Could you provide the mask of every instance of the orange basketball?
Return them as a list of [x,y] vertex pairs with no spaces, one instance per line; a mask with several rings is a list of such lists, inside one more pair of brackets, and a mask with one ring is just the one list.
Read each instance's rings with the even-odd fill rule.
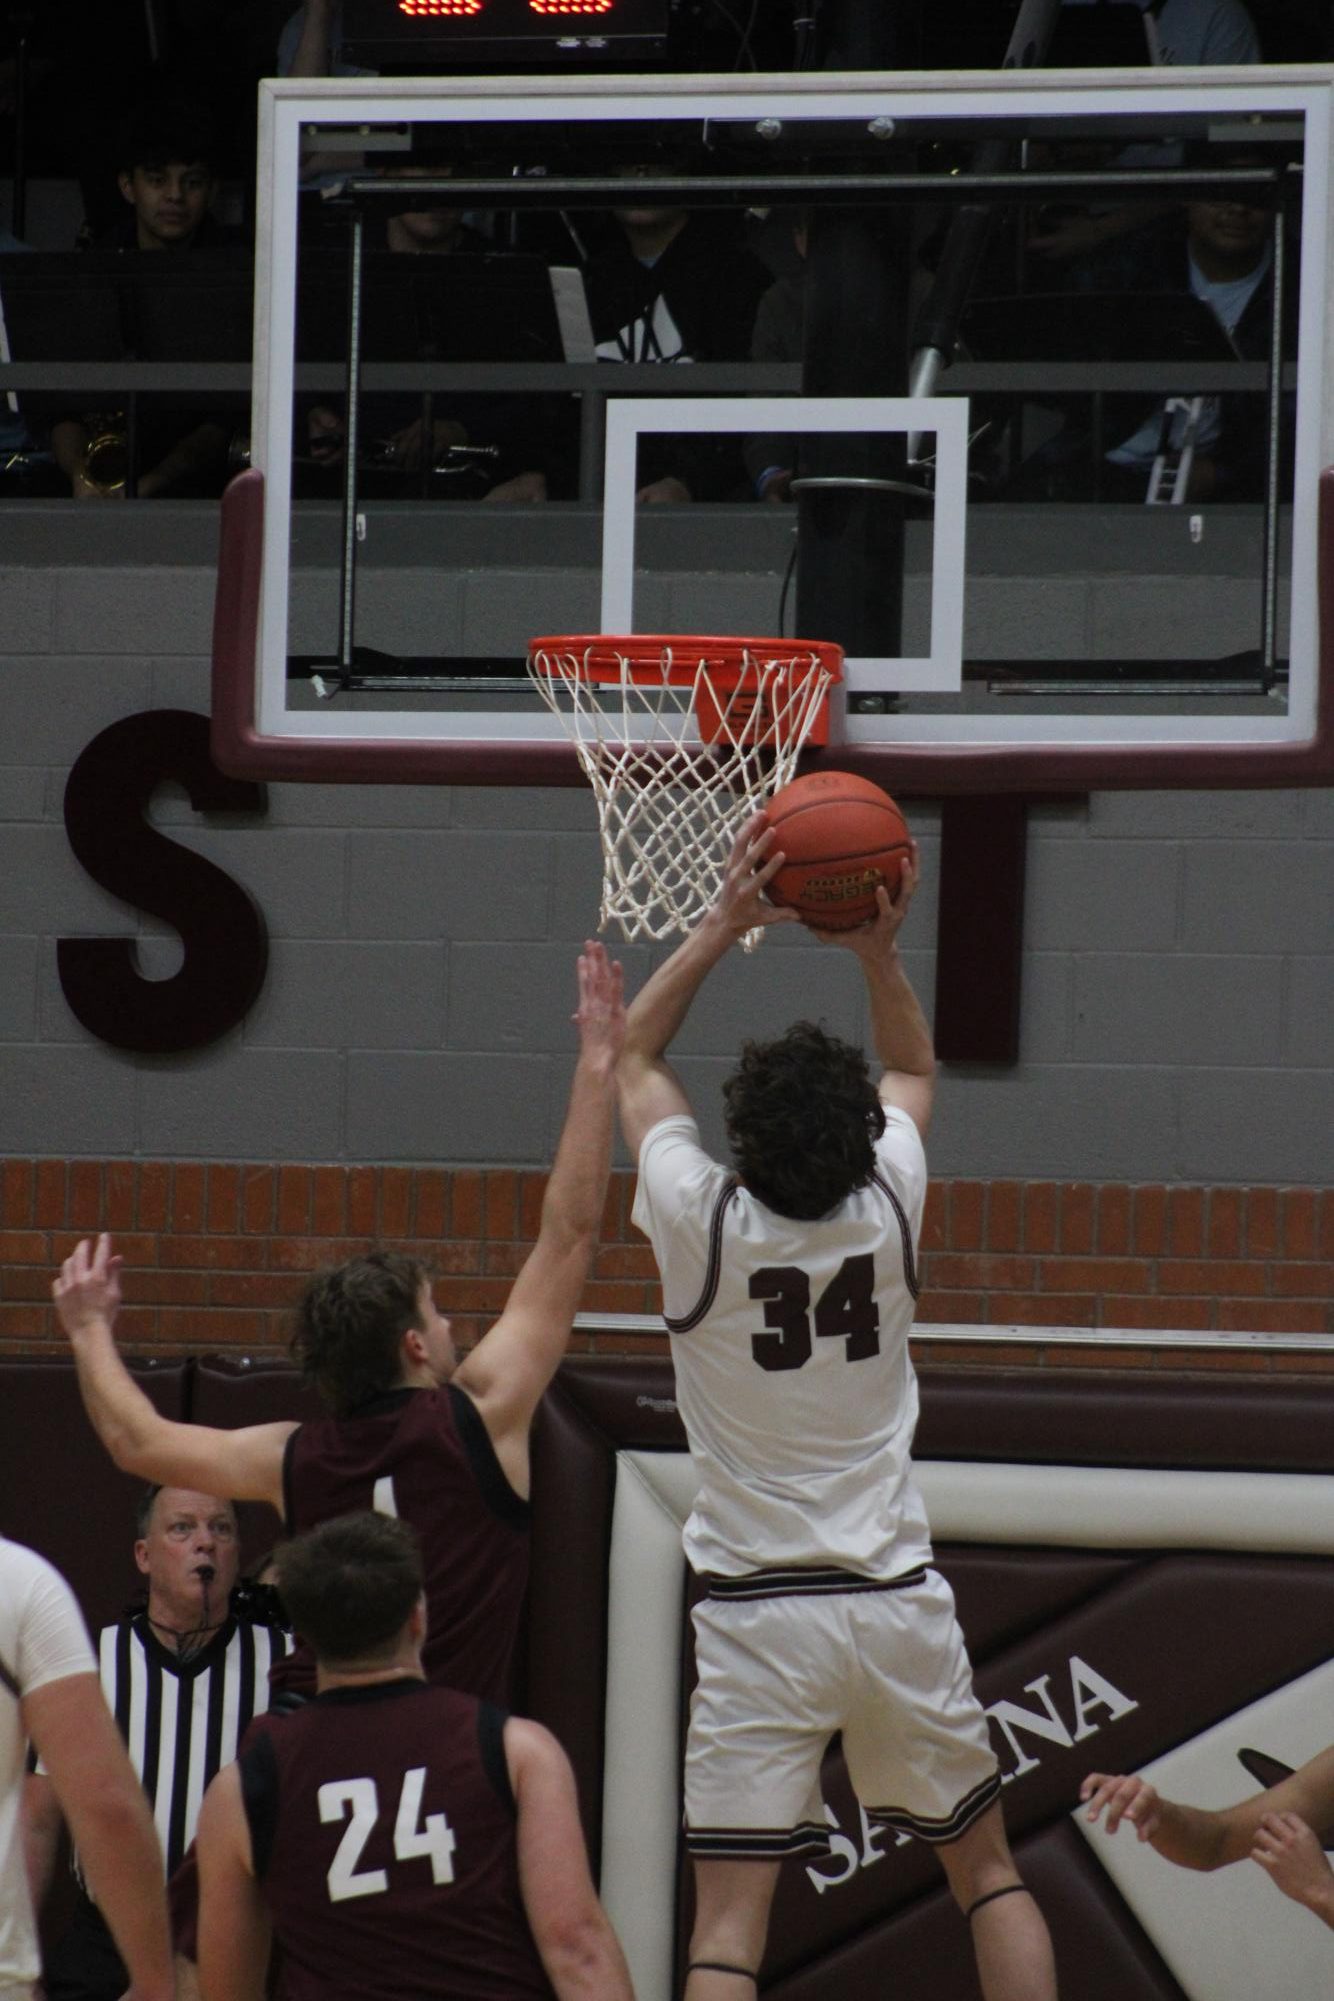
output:
[[777,792],[767,805],[766,817],[776,836],[773,846],[784,853],[786,862],[766,888],[771,902],[795,908],[804,923],[828,931],[850,929],[876,916],[876,890],[881,884],[894,896],[911,842],[902,814],[891,797],[871,781],[840,771],[821,771],[802,776]]

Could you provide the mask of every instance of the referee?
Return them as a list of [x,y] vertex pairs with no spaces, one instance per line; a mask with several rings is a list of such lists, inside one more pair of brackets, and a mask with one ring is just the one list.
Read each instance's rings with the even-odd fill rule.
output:
[[[101,1684],[150,1803],[170,1879],[193,1839],[203,1792],[219,1768],[232,1761],[251,1716],[267,1707],[269,1662],[288,1648],[283,1628],[236,1617],[230,1603],[240,1557],[235,1509],[229,1500],[176,1487],[150,1487],[139,1504],[134,1561],[147,1580],[147,1605],[101,1631],[98,1648]],[[129,1981],[102,1915],[86,1891],[76,1854],[77,1900],[71,1924],[47,1955],[43,1982],[47,2001],[118,2001]],[[34,1903],[40,1908],[53,1877],[62,1817],[50,1781],[40,1766],[28,1781],[24,1805],[25,1831],[32,1863]]]

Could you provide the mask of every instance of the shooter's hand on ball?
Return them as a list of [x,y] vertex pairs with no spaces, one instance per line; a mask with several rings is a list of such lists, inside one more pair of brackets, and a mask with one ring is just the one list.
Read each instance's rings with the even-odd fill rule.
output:
[[110,1238],[104,1233],[93,1243],[84,1239],[64,1262],[52,1290],[58,1316],[65,1333],[73,1340],[89,1326],[103,1324],[110,1331],[121,1303],[120,1271],[123,1260],[112,1252]]
[[769,827],[763,813],[755,814],[742,829],[729,856],[718,897],[709,916],[737,937],[755,928],[796,919],[796,911],[771,904],[762,894],[781,866],[785,857],[777,847],[774,830]]
[[1081,1785],[1081,1798],[1087,1805],[1086,1819],[1094,1823],[1106,1809],[1105,1827],[1108,1834],[1114,1834],[1123,1818],[1133,1826],[1141,1842],[1150,1841],[1159,1828],[1162,1815],[1162,1804],[1156,1791],[1148,1782],[1139,1777],[1090,1773]]
[[1334,1927],[1334,1875],[1319,1838],[1299,1815],[1291,1812],[1267,1812],[1259,1823],[1251,1852],[1252,1859],[1261,1865],[1284,1894],[1312,1910],[1328,1924]]
[[882,884],[876,891],[877,915],[868,922],[849,929],[825,931],[808,923],[807,927],[823,943],[842,945],[850,949],[866,963],[877,963],[889,953],[906,918],[911,901],[920,880],[920,863],[917,842],[912,840],[902,866],[898,884],[892,897]]

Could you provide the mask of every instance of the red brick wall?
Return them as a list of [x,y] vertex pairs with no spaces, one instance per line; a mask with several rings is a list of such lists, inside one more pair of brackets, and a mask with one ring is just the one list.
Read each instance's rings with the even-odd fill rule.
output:
[[[508,1170],[11,1160],[0,1165],[0,1353],[44,1352],[60,1345],[48,1298],[52,1273],[77,1237],[106,1227],[125,1259],[123,1340],[136,1351],[233,1348],[278,1351],[285,1345],[288,1313],[307,1273],[381,1240],[430,1258],[443,1275],[442,1299],[466,1344],[499,1309],[537,1228],[545,1175]],[[952,1181],[932,1185],[923,1235],[921,1322],[1144,1329],[1144,1359],[1153,1359],[1153,1329],[1334,1333],[1334,1192],[1301,1189]],[[651,1252],[629,1223],[630,1176],[614,1179],[585,1308],[607,1314],[657,1312],[659,1301]],[[655,1336],[579,1333],[575,1346],[586,1352],[655,1348]],[[1053,1345],[1012,1351],[1026,1366],[1088,1357]],[[1250,1350],[1250,1366],[1281,1366],[1282,1357]],[[1318,1366],[1331,1357],[1302,1356],[1301,1366]]]

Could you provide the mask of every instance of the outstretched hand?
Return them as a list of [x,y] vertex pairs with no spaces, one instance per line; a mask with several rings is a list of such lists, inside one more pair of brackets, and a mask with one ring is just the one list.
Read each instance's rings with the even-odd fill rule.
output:
[[888,955],[906,918],[920,879],[919,849],[915,840],[910,840],[909,852],[903,861],[898,884],[892,897],[882,883],[876,890],[877,913],[874,918],[850,929],[828,931],[808,926],[822,943],[841,945],[851,950],[864,961],[877,963]]
[[1334,1878],[1321,1842],[1304,1819],[1292,1812],[1265,1813],[1256,1830],[1251,1854],[1286,1895],[1324,1913],[1334,1898]]
[[764,891],[782,866],[786,856],[774,846],[776,835],[763,813],[755,814],[740,831],[728,859],[713,913],[737,937],[751,930],[783,922],[799,921],[795,910],[773,904],[765,898]]
[[1094,1823],[1106,1809],[1106,1833],[1114,1834],[1123,1818],[1133,1826],[1141,1842],[1151,1840],[1161,1821],[1161,1802],[1154,1787],[1140,1777],[1090,1773],[1081,1784],[1080,1796],[1087,1806],[1086,1818]]
[[624,1043],[626,1019],[623,969],[619,961],[610,958],[604,946],[597,940],[587,940],[577,963],[579,1001],[573,1018],[579,1029],[581,1052],[586,1055],[604,1054],[614,1064]]
[[82,1239],[64,1263],[52,1289],[58,1317],[66,1334],[72,1338],[92,1323],[102,1319],[109,1327],[113,1324],[121,1302],[120,1274],[122,1259],[112,1252],[110,1237],[103,1232],[94,1243]]

